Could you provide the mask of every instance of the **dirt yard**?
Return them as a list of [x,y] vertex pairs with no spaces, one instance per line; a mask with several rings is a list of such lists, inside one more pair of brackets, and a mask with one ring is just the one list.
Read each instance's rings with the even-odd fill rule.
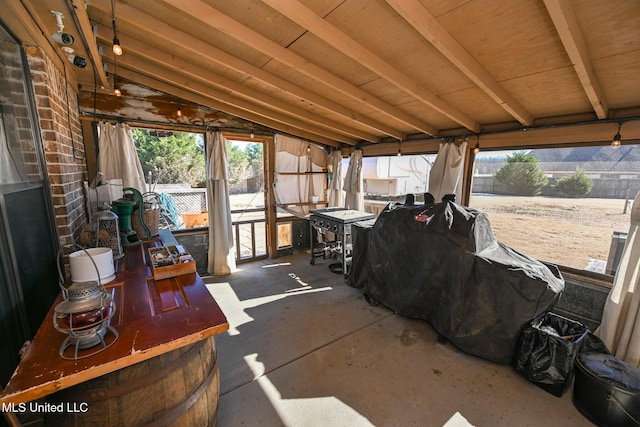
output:
[[470,202],[470,207],[486,212],[489,216],[496,239],[532,257],[558,264],[585,270],[591,260],[608,260],[613,232],[628,232],[630,223],[630,202],[626,214],[622,214],[626,200],[616,199],[577,199],[483,195],[473,195]]

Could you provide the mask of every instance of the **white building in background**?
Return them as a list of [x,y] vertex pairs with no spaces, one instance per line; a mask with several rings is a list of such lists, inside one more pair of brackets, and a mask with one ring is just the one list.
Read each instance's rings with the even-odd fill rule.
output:
[[[410,193],[421,194],[428,191],[430,171],[436,155],[403,155],[401,156],[367,157],[363,158],[363,174],[365,197],[370,196],[391,197],[400,196]],[[349,159],[343,159],[343,175],[347,172]]]

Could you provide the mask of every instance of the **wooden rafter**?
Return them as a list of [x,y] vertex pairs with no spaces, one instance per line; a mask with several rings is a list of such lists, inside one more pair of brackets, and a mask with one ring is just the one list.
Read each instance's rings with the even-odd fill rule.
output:
[[91,25],[84,1],[78,0],[69,0],[76,16],[78,20],[79,27],[78,30],[86,42],[88,51],[91,61],[95,66],[94,71],[101,85],[106,87],[110,85],[104,68],[101,55],[97,43],[96,38]]
[[[229,36],[283,63],[329,87],[394,119],[402,122],[421,132],[434,136],[438,132],[436,128],[385,102],[378,98],[308,61],[222,13],[200,0],[194,0],[186,2],[182,0],[163,0],[163,2],[172,5],[193,18],[223,32]],[[405,133],[398,131],[384,133],[398,139],[405,139]]]
[[452,63],[497,103],[523,125],[532,125],[534,120],[532,115],[528,112],[468,53],[463,46],[458,43],[418,0],[386,0],[389,5]]
[[371,141],[378,141],[374,136],[357,130],[336,122],[329,120],[318,121],[317,115],[295,106],[272,97],[262,92],[227,78],[186,60],[166,52],[157,49],[139,41],[130,39],[127,45],[128,55],[120,60],[118,64],[126,66],[134,61],[138,62],[140,58],[161,68],[165,68],[167,72],[192,78],[207,86],[216,87],[222,92],[233,96],[260,103],[266,108],[274,110],[271,117],[282,116],[296,117],[315,126],[326,128],[339,141],[355,145],[356,138]]
[[[118,6],[118,11],[122,14],[118,18],[122,28],[128,30],[129,34],[133,33],[140,39],[142,34],[153,30],[153,35],[157,40],[161,40],[166,47],[166,51],[178,54],[187,55],[193,58],[202,58],[219,66],[245,74],[249,78],[255,79],[302,100],[305,100],[329,112],[340,115],[345,118],[358,123],[378,132],[393,132],[389,127],[365,115],[359,113],[259,68],[218,48],[185,33],[131,6],[122,4]],[[102,8],[107,6],[106,0],[93,2],[92,6],[100,8],[93,14],[94,18],[98,16],[97,12],[106,13]],[[371,135],[363,132],[357,137],[370,142],[377,142],[378,138],[371,139]],[[128,32],[120,30],[123,35]],[[102,21],[105,25],[107,21]]]
[[[273,111],[254,103],[239,99],[233,98],[227,93],[197,82],[191,81],[188,87],[184,85],[184,80],[174,73],[143,60],[130,59],[127,63],[118,62],[118,76],[183,98],[263,125],[301,136],[326,145],[339,146],[338,138],[344,139],[341,135],[331,134],[327,137],[326,130],[300,121],[296,119],[283,116],[273,117]],[[167,88],[174,88],[173,92],[166,92]],[[181,86],[178,96],[176,89]],[[355,140],[349,140],[353,145]],[[207,103],[201,103],[204,99]],[[197,96],[188,96],[188,94]]]
[[559,36],[571,61],[586,94],[589,99],[598,118],[603,119],[607,117],[608,113],[608,107],[601,87],[591,64],[591,58],[581,30],[570,1],[568,0],[544,0],[545,5],[553,22]]
[[468,116],[418,84],[411,78],[393,66],[387,61],[381,58],[334,26],[305,6],[294,0],[283,2],[279,0],[262,0],[277,11],[323,40],[369,69],[408,93],[425,104],[461,125],[474,132],[480,131],[480,124]]

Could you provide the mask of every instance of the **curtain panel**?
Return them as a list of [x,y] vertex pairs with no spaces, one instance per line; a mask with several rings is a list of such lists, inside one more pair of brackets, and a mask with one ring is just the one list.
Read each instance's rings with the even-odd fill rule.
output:
[[206,179],[209,231],[208,256],[208,273],[215,275],[228,275],[236,269],[231,210],[228,188],[228,164],[226,146],[226,140],[219,130],[214,132],[208,131],[205,136],[206,140]]

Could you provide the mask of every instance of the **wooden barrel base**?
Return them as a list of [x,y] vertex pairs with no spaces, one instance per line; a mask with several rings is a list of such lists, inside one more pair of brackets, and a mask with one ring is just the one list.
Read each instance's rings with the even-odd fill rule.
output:
[[194,344],[181,348],[58,392],[49,396],[46,401],[54,405],[62,403],[78,410],[78,412],[66,411],[45,414],[45,424],[53,426],[172,426],[215,426],[220,384],[215,341],[213,336]]

